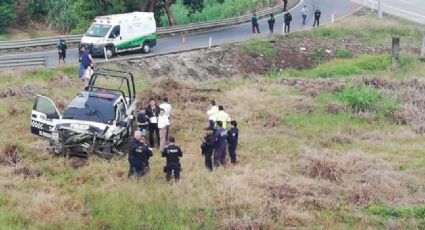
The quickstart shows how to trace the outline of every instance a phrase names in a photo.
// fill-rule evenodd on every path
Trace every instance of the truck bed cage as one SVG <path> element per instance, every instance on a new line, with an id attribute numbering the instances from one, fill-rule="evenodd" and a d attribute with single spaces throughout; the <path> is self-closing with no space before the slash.
<path id="1" fill-rule="evenodd" d="M 127 96 L 129 100 L 129 104 L 132 104 L 135 100 L 135 89 L 134 78 L 132 74 L 128 72 L 108 69 L 100 68 L 93 73 L 93 74 L 90 79 L 88 84 L 85 88 L 85 90 L 89 91 L 93 91 L 93 89 L 110 91 L 117 92 L 121 93 L 124 97 L 125 101 L 126 99 Z M 121 79 L 121 83 L 118 89 L 105 88 L 96 86 L 96 81 L 99 76 L 103 76 L 107 78 L 110 77 Z M 129 95 L 126 95 L 121 89 L 122 86 L 124 82 L 126 83 Z"/>

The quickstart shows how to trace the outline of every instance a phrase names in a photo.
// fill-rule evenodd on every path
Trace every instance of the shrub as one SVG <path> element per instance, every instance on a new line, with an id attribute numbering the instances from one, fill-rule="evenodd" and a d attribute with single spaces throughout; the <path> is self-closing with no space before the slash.
<path id="1" fill-rule="evenodd" d="M 259 6 L 269 6 L 269 1 L 267 0 L 223 0 L 220 4 L 220 1 L 214 0 L 204 0 L 204 7 L 201 11 L 197 11 L 191 14 L 190 13 L 188 8 L 184 6 L 182 0 L 177 0 L 176 3 L 171 6 L 171 10 L 173 14 L 175 20 L 177 24 L 182 24 L 198 22 L 213 20 L 236 17 L 255 10 Z M 168 20 L 167 15 L 163 15 L 160 20 L 162 25 L 167 26 L 168 24 Z"/>
<path id="2" fill-rule="evenodd" d="M 337 49 L 336 52 L 336 57 L 339 58 L 352 58 L 353 56 L 353 55 L 350 51 L 343 49 Z"/>
<path id="3" fill-rule="evenodd" d="M 364 84 L 358 85 L 353 84 L 349 84 L 340 91 L 335 93 L 336 99 L 348 105 L 357 112 L 364 112 L 369 111 L 376 112 L 381 115 L 386 116 L 390 115 L 397 109 L 399 105 L 399 101 L 392 97 L 384 97 L 382 93 L 376 89 L 370 86 Z"/>
<path id="4" fill-rule="evenodd" d="M 351 84 L 344 87 L 340 92 L 336 93 L 337 99 L 342 102 L 346 103 L 351 107 L 357 111 L 369 111 L 376 107 L 378 102 L 381 98 L 381 94 L 375 89 L 369 86 L 363 85 L 358 86 L 353 84 Z"/>

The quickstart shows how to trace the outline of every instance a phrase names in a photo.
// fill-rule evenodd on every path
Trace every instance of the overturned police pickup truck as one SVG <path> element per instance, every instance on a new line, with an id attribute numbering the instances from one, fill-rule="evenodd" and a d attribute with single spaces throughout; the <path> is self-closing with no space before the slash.
<path id="1" fill-rule="evenodd" d="M 136 101 L 134 79 L 131 73 L 113 70 L 103 69 L 97 69 L 92 76 L 88 84 L 83 91 L 79 92 L 61 115 L 53 101 L 48 97 L 37 95 L 34 102 L 31 117 L 31 133 L 48 138 L 49 138 L 49 152 L 58 155 L 62 154 L 67 155 L 83 155 L 98 154 L 103 157 L 107 158 L 113 155 L 122 153 L 116 148 L 121 145 L 125 139 L 132 136 L 134 128 Z"/>

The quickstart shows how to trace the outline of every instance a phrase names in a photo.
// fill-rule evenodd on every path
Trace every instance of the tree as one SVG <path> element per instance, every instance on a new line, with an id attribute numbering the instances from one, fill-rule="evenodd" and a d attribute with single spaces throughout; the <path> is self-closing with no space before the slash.
<path id="1" fill-rule="evenodd" d="M 169 23 L 170 26 L 174 26 L 176 24 L 171 10 L 171 6 L 177 1 L 175 0 L 145 0 L 141 5 L 140 9 L 141 11 L 150 12 L 155 12 L 155 17 L 158 18 L 162 15 L 162 11 L 157 8 L 161 8 L 166 12 Z M 204 1 L 202 0 L 183 0 L 183 5 L 189 9 L 189 14 L 188 16 L 192 14 L 197 11 L 201 11 L 203 9 L 204 5 Z"/>
<path id="2" fill-rule="evenodd" d="M 10 25 L 11 25 L 14 23 L 16 16 L 16 11 L 15 13 L 16 5 L 16 0 L 2 0 L 2 2 L 0 5 L 0 33 L 2 33 L 6 32 Z"/>

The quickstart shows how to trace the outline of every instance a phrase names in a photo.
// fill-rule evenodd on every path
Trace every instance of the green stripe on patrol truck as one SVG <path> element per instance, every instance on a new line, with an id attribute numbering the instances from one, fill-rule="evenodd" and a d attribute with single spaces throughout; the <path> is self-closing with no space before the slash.
<path id="1" fill-rule="evenodd" d="M 126 41 L 120 41 L 115 44 L 114 44 L 117 49 L 125 49 L 129 48 L 138 47 L 142 46 L 145 41 L 153 41 L 157 39 L 157 35 L 158 34 L 154 33 L 146 36 L 137 37 Z"/>

